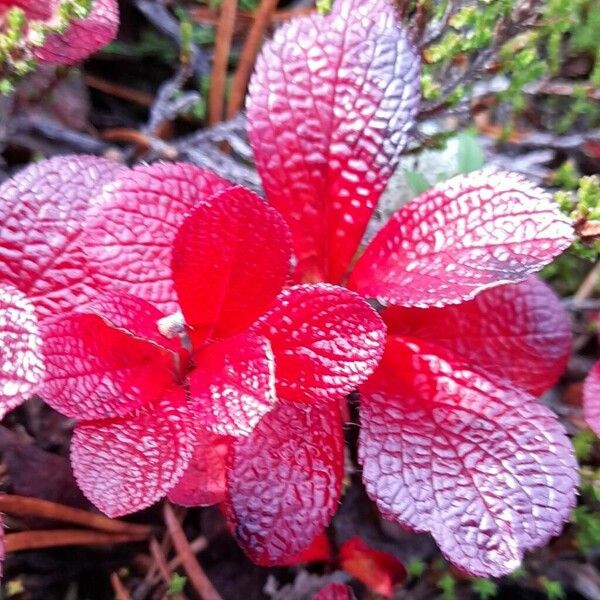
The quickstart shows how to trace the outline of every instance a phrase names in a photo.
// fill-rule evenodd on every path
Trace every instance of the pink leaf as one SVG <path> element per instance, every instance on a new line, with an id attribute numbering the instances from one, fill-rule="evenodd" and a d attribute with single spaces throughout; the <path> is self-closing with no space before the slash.
<path id="1" fill-rule="evenodd" d="M 306 282 L 327 281 L 337 283 L 341 281 L 358 246 L 371 214 L 406 144 L 419 102 L 419 59 L 405 32 L 396 24 L 393 8 L 386 0 L 338 0 L 330 16 L 313 15 L 294 19 L 277 31 L 272 41 L 264 46 L 250 84 L 248 105 L 249 137 L 268 199 L 285 217 L 292 230 L 300 280 Z"/>
<path id="2" fill-rule="evenodd" d="M 570 220 L 561 213 L 549 194 L 534 186 L 519 175 L 491 170 L 484 170 L 453 178 L 436 186 L 402 207 L 381 230 L 358 261 L 350 279 L 349 286 L 364 295 L 375 298 L 385 304 L 422 307 L 455 304 L 474 297 L 483 290 L 505 283 L 521 281 L 547 264 L 571 244 L 573 232 Z"/>
<path id="3" fill-rule="evenodd" d="M 502 286 L 482 292 L 473 300 L 455 306 L 423 309 L 415 308 L 389 307 L 382 313 L 390 334 L 416 338 L 433 342 L 461 356 L 467 363 L 507 379 L 517 386 L 537 396 L 553 385 L 565 369 L 571 350 L 571 326 L 569 318 L 559 299 L 549 287 L 536 277 L 532 276 L 520 283 Z"/>
<path id="4" fill-rule="evenodd" d="M 447 558 L 459 568 L 473 575 L 488 577 L 508 574 L 518 566 L 525 551 L 542 545 L 559 533 L 574 504 L 578 477 L 577 466 L 569 440 L 554 414 L 526 393 L 470 370 L 466 364 L 440 347 L 408 338 L 390 338 L 381 366 L 362 389 L 359 458 L 363 466 L 363 478 L 369 496 L 374 499 L 383 515 L 415 530 L 430 532 Z"/>
<path id="5" fill-rule="evenodd" d="M 6 414 L 24 402 L 29 396 L 33 394 L 43 374 L 43 368 L 41 356 L 41 345 L 36 317 L 33 306 L 24 295 L 12 286 L 2 284 L 0 288 L 0 364 L 2 368 L 0 374 L 0 419 L 3 419 Z"/>
<path id="6" fill-rule="evenodd" d="M 92 298 L 97 293 L 86 271 L 85 260 L 80 244 L 81 226 L 90 198 L 101 191 L 103 186 L 125 170 L 122 166 L 107 160 L 91 156 L 62 156 L 33 164 L 0 186 L 0 279 L 11 283 L 27 295 L 35 304 L 40 321 L 70 309 Z"/>
<path id="7" fill-rule="evenodd" d="M 271 310 L 253 327 L 253 331 L 265 336 L 270 340 L 275 357 L 278 395 L 289 400 L 297 401 L 332 400 L 341 398 L 355 389 L 373 372 L 381 356 L 385 339 L 385 327 L 378 314 L 359 296 L 345 289 L 328 284 L 299 285 L 288 289 L 279 296 Z"/>
<path id="8" fill-rule="evenodd" d="M 112 518 L 146 508 L 165 495 L 177 482 L 185 471 L 192 456 L 197 432 L 192 426 L 193 420 L 185 403 L 183 389 L 175 389 L 159 403 L 148 405 L 136 412 L 117 419 L 83 422 L 76 425 L 71 444 L 71 461 L 78 485 L 89 500 L 101 511 Z"/>
<path id="9" fill-rule="evenodd" d="M 73 20 L 64 34 L 54 34 L 47 37 L 42 47 L 36 50 L 36 57 L 42 62 L 67 65 L 73 64 L 86 58 L 106 45 L 115 38 L 118 30 L 119 20 L 118 4 L 116 0 L 94 0 L 89 15 L 83 19 Z M 53 0 L 51 9 L 54 13 L 60 4 L 60 0 Z M 39 4 L 41 0 L 30 0 L 29 4 Z"/>
<path id="10" fill-rule="evenodd" d="M 161 346 L 177 352 L 181 350 L 181 344 L 177 336 L 170 339 L 161 334 L 158 323 L 166 319 L 165 315 L 151 304 L 141 299 L 120 291 L 101 293 L 88 304 L 81 308 L 78 312 L 97 314 L 114 327 L 125 330 L 134 336 L 151 341 Z"/>
<path id="11" fill-rule="evenodd" d="M 211 172 L 191 165 L 181 163 L 171 164 L 156 163 L 152 165 L 137 167 L 113 184 L 101 197 L 96 199 L 88 214 L 83 243 L 90 265 L 98 282 L 110 288 L 120 287 L 133 295 L 151 302 L 167 314 L 178 310 L 171 272 L 172 247 L 177 231 L 189 213 L 208 198 L 233 185 Z"/>
<path id="12" fill-rule="evenodd" d="M 394 586 L 403 583 L 406 579 L 407 573 L 403 564 L 394 556 L 386 552 L 376 550 L 367 545 L 360 537 L 356 536 L 344 542 L 340 547 L 339 558 L 341 567 L 348 573 L 363 583 L 374 592 L 388 598 L 392 598 Z"/>
<path id="13" fill-rule="evenodd" d="M 584 416 L 587 423 L 596 434 L 600 437 L 600 362 L 597 362 L 592 368 L 585 381 L 583 389 L 583 406 Z"/>
<path id="14" fill-rule="evenodd" d="M 218 435 L 228 435 L 237 436 L 250 434 L 264 415 L 273 409 L 277 399 L 275 393 L 275 363 L 269 342 L 266 338 L 251 334 L 242 334 L 208 346 L 196 356 L 196 367 L 189 377 L 189 388 L 192 401 L 191 405 L 200 427 Z"/>
<path id="15" fill-rule="evenodd" d="M 144 404 L 160 397 L 175 379 L 172 353 L 146 340 L 134 337 L 123 330 L 113 328 L 97 315 L 87 314 L 75 314 L 50 323 L 43 330 L 43 351 L 46 369 L 46 375 L 41 393 L 48 404 L 63 414 L 80 419 L 95 419 L 123 415 Z"/>
<path id="16" fill-rule="evenodd" d="M 343 439 L 339 415 L 336 406 L 314 406 L 281 402 L 273 411 L 264 417 L 249 437 L 237 439 L 233 445 L 227 477 L 228 491 L 225 507 L 226 516 L 241 546 L 253 561 L 261 565 L 273 565 L 285 562 L 292 556 L 308 547 L 323 530 L 337 509 L 343 473 Z"/>
<path id="17" fill-rule="evenodd" d="M 269 307 L 285 283 L 290 267 L 291 246 L 288 229 L 281 216 L 254 193 L 242 187 L 235 187 L 215 196 L 197 208 L 179 229 L 173 245 L 173 278 L 185 321 L 193 328 L 192 335 L 196 344 L 203 342 L 206 338 L 218 338 L 242 332 Z"/>
<path id="18" fill-rule="evenodd" d="M 342 583 L 333 582 L 328 584 L 323 588 L 314 596 L 313 600 L 354 600 L 355 597 L 350 587 Z"/>
<path id="19" fill-rule="evenodd" d="M 226 486 L 225 475 L 226 461 L 231 442 L 230 438 L 223 436 L 219 436 L 206 432 L 199 432 L 193 456 L 185 473 L 168 494 L 169 501 L 184 506 L 207 506 L 220 503 L 225 500 Z"/>

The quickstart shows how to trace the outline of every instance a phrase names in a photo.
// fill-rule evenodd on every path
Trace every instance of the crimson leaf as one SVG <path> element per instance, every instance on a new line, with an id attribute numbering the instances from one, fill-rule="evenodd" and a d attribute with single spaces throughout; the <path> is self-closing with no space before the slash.
<path id="1" fill-rule="evenodd" d="M 396 165 L 416 113 L 419 97 L 419 58 L 405 32 L 396 24 L 393 8 L 386 0 L 338 0 L 329 16 L 315 15 L 294 19 L 277 31 L 272 41 L 264 46 L 249 87 L 248 115 L 250 140 L 268 199 L 285 217 L 292 230 L 295 253 L 299 263 L 297 273 L 302 281 L 340 282 L 355 252 L 377 201 Z"/>
<path id="2" fill-rule="evenodd" d="M 147 405 L 131 414 L 118 418 L 78 423 L 74 431 L 71 446 L 71 462 L 78 485 L 89 500 L 108 516 L 114 517 L 140 510 L 150 505 L 163 496 L 174 486 L 184 473 L 192 456 L 197 432 L 193 426 L 193 419 L 185 402 L 183 389 L 175 389 L 158 403 Z"/>
<path id="3" fill-rule="evenodd" d="M 378 314 L 361 298 L 348 290 L 328 284 L 294 286 L 282 292 L 269 312 L 256 323 L 252 329 L 270 340 L 276 363 L 276 385 L 279 396 L 296 401 L 333 400 L 341 398 L 355 389 L 373 372 L 382 354 L 385 334 L 385 328 Z"/>
<path id="4" fill-rule="evenodd" d="M 429 531 L 449 560 L 464 571 L 477 576 L 500 576 L 511 572 L 518 566 L 525 551 L 544 544 L 560 531 L 574 504 L 577 484 L 577 466 L 569 440 L 554 414 L 526 393 L 496 379 L 479 374 L 442 347 L 408 338 L 390 338 L 380 367 L 362 390 L 359 453 L 367 492 L 376 502 L 383 515 L 417 531 Z"/>
<path id="5" fill-rule="evenodd" d="M 391 306 L 382 312 L 390 334 L 417 338 L 433 342 L 459 355 L 469 363 L 499 376 L 506 378 L 517 386 L 537 396 L 553 385 L 564 370 L 570 354 L 571 342 L 571 325 L 567 314 L 558 298 L 550 288 L 537 277 L 532 276 L 521 283 L 503 286 L 485 291 L 472 300 L 455 306 L 423 309 Z"/>
<path id="6" fill-rule="evenodd" d="M 228 188 L 231 184 L 209 171 L 184 163 L 168 164 L 157 164 L 137 167 L 118 180 L 100 197 L 96 198 L 88 214 L 82 242 L 91 269 L 97 282 L 109 288 L 120 287 L 135 296 L 151 302 L 166 313 L 172 313 L 178 310 L 170 266 L 173 244 L 177 231 L 189 213 L 216 193 Z"/>
<path id="7" fill-rule="evenodd" d="M 0 364 L 2 368 L 0 375 L 0 419 L 4 418 L 7 413 L 21 404 L 33 393 L 43 374 L 43 370 L 41 354 L 41 344 L 36 317 L 33 306 L 25 296 L 15 288 L 9 285 L 0 285 Z"/>
<path id="8" fill-rule="evenodd" d="M 249 437 L 239 438 L 234 442 L 229 458 L 225 512 L 229 523 L 243 549 L 254 562 L 261 565 L 279 564 L 308 547 L 329 522 L 336 510 L 341 491 L 343 468 L 343 439 L 339 415 L 335 406 L 318 406 L 280 402 L 276 408 L 264 417 Z"/>
<path id="9" fill-rule="evenodd" d="M 86 271 L 85 259 L 80 244 L 82 223 L 90 198 L 101 191 L 102 187 L 125 170 L 122 166 L 104 159 L 84 155 L 57 157 L 31 165 L 0 185 L 0 279 L 11 283 L 23 292 L 34 302 L 39 320 L 43 320 L 72 308 L 94 297 L 96 291 Z"/>
<path id="10" fill-rule="evenodd" d="M 485 170 L 455 177 L 436 186 L 402 207 L 380 231 L 357 262 L 348 286 L 368 297 L 376 298 L 384 304 L 421 307 L 455 304 L 474 297 L 483 290 L 505 283 L 522 281 L 548 263 L 572 242 L 573 232 L 570 220 L 561 213 L 549 194 L 534 186 L 518 175 L 492 170 Z"/>
<path id="11" fill-rule="evenodd" d="M 355 597 L 350 587 L 342 583 L 332 582 L 327 585 L 323 588 L 314 596 L 313 600 L 354 600 Z"/>
<path id="12" fill-rule="evenodd" d="M 185 506 L 206 506 L 222 502 L 225 498 L 225 475 L 226 461 L 231 441 L 228 437 L 215 435 L 208 432 L 201 432 L 198 437 L 192 458 L 186 471 L 179 481 L 168 494 L 168 498 L 173 502 Z"/>
<path id="13" fill-rule="evenodd" d="M 583 389 L 583 402 L 584 416 L 588 424 L 595 433 L 600 437 L 600 362 L 597 362 L 590 371 L 585 381 Z"/>
<path id="14" fill-rule="evenodd" d="M 112 327 L 97 314 L 74 314 L 52 322 L 43 328 L 43 352 L 45 361 L 46 373 L 41 393 L 48 404 L 65 415 L 82 419 L 97 419 L 127 414 L 144 403 L 158 399 L 174 380 L 173 353 L 151 342 L 134 336 L 123 330 Z"/>
<path id="15" fill-rule="evenodd" d="M 186 322 L 192 329 L 195 346 L 208 338 L 218 338 L 242 332 L 269 307 L 285 283 L 290 267 L 291 248 L 288 229 L 281 216 L 254 193 L 242 187 L 235 187 L 218 194 L 202 204 L 184 221 L 176 235 L 173 247 L 172 268 L 176 291 Z"/>
<path id="16" fill-rule="evenodd" d="M 246 333 L 210 345 L 196 355 L 196 366 L 189 378 L 189 387 L 192 409 L 201 427 L 215 434 L 237 436 L 250 434 L 262 417 L 272 409 L 276 402 L 275 387 L 275 364 L 269 341 L 263 337 Z"/>

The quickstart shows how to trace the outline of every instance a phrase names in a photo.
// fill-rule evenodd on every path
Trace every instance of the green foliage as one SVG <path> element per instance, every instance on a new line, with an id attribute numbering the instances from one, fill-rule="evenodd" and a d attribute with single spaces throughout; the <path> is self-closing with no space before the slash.
<path id="1" fill-rule="evenodd" d="M 419 579 L 423 574 L 426 568 L 426 564 L 421 560 L 413 557 L 408 562 L 406 566 L 407 573 L 410 579 Z"/>
<path id="2" fill-rule="evenodd" d="M 160 59 L 164 64 L 171 65 L 177 62 L 177 50 L 171 42 L 154 30 L 149 28 L 145 28 L 140 31 L 140 39 L 135 43 L 127 43 L 119 41 L 114 41 L 103 48 L 103 53 L 140 59 Z"/>
<path id="3" fill-rule="evenodd" d="M 34 20 L 28 20 L 23 10 L 19 8 L 12 8 L 7 12 L 3 27 L 0 31 L 0 93 L 9 94 L 13 92 L 16 84 L 25 76 L 34 71 L 37 65 L 33 52 L 36 47 L 41 47 L 49 35 L 65 33 L 73 20 L 86 18 L 92 6 L 92 0 L 62 0 L 56 10 L 56 17 L 50 22 Z"/>
<path id="4" fill-rule="evenodd" d="M 576 434 L 572 439 L 573 447 L 577 458 L 579 462 L 586 462 L 590 460 L 591 455 L 594 443 L 598 440 L 595 434 L 591 429 L 583 429 Z"/>
<path id="5" fill-rule="evenodd" d="M 548 600 L 564 600 L 566 597 L 565 591 L 562 585 L 559 581 L 549 579 L 546 577 L 540 577 L 539 581 L 540 585 Z"/>
<path id="6" fill-rule="evenodd" d="M 575 529 L 575 543 L 578 549 L 584 554 L 600 546 L 600 515 L 590 509 L 586 506 L 580 506 L 573 510 L 571 516 L 571 521 Z"/>
<path id="7" fill-rule="evenodd" d="M 498 592 L 498 587 L 496 583 L 490 579 L 480 578 L 472 579 L 471 586 L 476 595 L 483 600 L 488 600 L 497 596 Z"/>
<path id="8" fill-rule="evenodd" d="M 182 593 L 185 587 L 187 580 L 186 576 L 182 576 L 177 573 L 174 573 L 171 579 L 169 586 L 169 593 L 172 594 Z"/>
<path id="9" fill-rule="evenodd" d="M 417 171 L 413 170 L 405 170 L 404 173 L 405 178 L 408 185 L 415 196 L 420 194 L 430 188 L 431 184 L 423 174 Z"/>
<path id="10" fill-rule="evenodd" d="M 453 576 L 449 573 L 445 573 L 437 582 L 437 586 L 441 591 L 443 600 L 456 600 L 456 581 Z"/>
<path id="11" fill-rule="evenodd" d="M 483 150 L 478 142 L 475 133 L 472 131 L 466 130 L 458 134 L 458 154 L 457 158 L 458 164 L 458 173 L 468 173 L 482 168 L 485 163 L 485 156 Z"/>

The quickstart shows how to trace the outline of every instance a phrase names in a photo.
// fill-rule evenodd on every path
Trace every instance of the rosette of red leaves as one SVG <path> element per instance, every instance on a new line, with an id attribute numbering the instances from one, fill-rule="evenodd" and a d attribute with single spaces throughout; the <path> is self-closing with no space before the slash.
<path id="1" fill-rule="evenodd" d="M 364 231 L 413 125 L 418 99 L 418 57 L 385 0 L 338 0 L 331 15 L 300 18 L 281 28 L 263 50 L 250 86 L 247 127 L 268 199 L 290 224 L 297 262 L 296 281 L 343 283 L 363 295 L 390 306 L 382 313 L 390 329 L 384 357 L 375 374 L 361 388 L 359 457 L 367 490 L 384 516 L 416 530 L 430 532 L 450 561 L 469 573 L 485 576 L 505 575 L 517 567 L 525 550 L 541 545 L 559 531 L 574 503 L 578 470 L 569 441 L 554 414 L 534 399 L 558 379 L 570 351 L 570 322 L 551 290 L 530 275 L 548 263 L 571 243 L 572 227 L 547 194 L 517 175 L 489 170 L 460 176 L 431 189 L 397 211 L 351 267 Z M 279 536 L 281 524 L 272 517 L 286 504 L 267 492 L 282 484 L 284 473 L 246 467 L 265 445 L 262 425 L 233 450 L 228 480 L 253 491 L 245 506 L 229 500 L 227 514 L 244 548 L 254 558 L 265 560 L 267 539 L 283 553 L 293 545 L 297 514 Z M 312 449 L 300 440 L 296 453 Z"/>
<path id="2" fill-rule="evenodd" d="M 71 65 L 84 59 L 110 42 L 116 36 L 119 22 L 118 4 L 116 0 L 92 0 L 91 8 L 88 15 L 82 19 L 73 19 L 64 33 L 50 34 L 44 41 L 44 45 L 34 50 L 35 57 L 41 62 L 54 64 Z M 0 0 L 0 22 L 5 13 L 11 8 L 18 7 L 24 11 L 27 19 L 44 22 L 52 24 L 61 2 L 60 0 Z"/>
<path id="3" fill-rule="evenodd" d="M 288 229 L 281 216 L 254 193 L 240 187 L 230 187 L 214 194 L 210 182 L 222 184 L 214 175 L 188 165 L 161 165 L 135 170 L 107 187 L 91 216 L 82 244 L 97 260 L 103 247 L 107 261 L 121 261 L 114 235 L 130 235 L 131 242 L 125 251 L 149 252 L 160 270 L 164 256 L 169 258 L 172 286 L 181 309 L 186 344 L 162 334 L 174 331 L 169 317 L 144 299 L 117 292 L 99 297 L 75 312 L 43 325 L 46 374 L 42 395 L 53 408 L 77 420 L 71 447 L 72 466 L 81 489 L 96 506 L 112 517 L 141 509 L 170 492 L 172 499 L 185 503 L 209 503 L 222 499 L 222 464 L 228 445 L 260 431 L 266 437 L 262 452 L 278 453 L 286 457 L 288 484 L 301 503 L 305 486 L 313 486 L 310 526 L 305 535 L 309 543 L 333 514 L 341 490 L 343 446 L 340 418 L 330 418 L 339 410 L 337 402 L 369 376 L 381 356 L 385 328 L 378 314 L 355 293 L 329 284 L 299 285 L 282 291 L 290 267 L 291 245 Z M 118 214 L 128 218 L 127 207 L 152 212 L 154 217 L 137 215 L 144 227 L 115 227 Z M 298 438 L 315 424 L 313 454 L 297 455 Z M 248 470 L 273 468 L 254 455 L 247 460 Z M 247 499 L 249 491 L 229 483 L 229 497 Z M 141 180 L 158 182 L 166 194 L 149 194 Z M 196 207 L 183 211 L 183 202 L 169 204 L 169 192 Z M 114 274 L 138 274 L 136 262 Z M 320 468 L 317 479 L 311 479 L 313 465 Z M 152 253 L 151 243 L 162 245 L 159 253 Z M 185 176 L 190 184 L 183 193 L 181 186 Z M 161 201 L 170 206 L 163 216 Z M 155 273 L 139 271 L 141 277 Z"/>

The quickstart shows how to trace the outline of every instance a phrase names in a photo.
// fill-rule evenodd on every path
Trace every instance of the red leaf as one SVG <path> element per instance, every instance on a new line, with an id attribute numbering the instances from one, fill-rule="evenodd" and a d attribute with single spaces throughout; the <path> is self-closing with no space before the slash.
<path id="1" fill-rule="evenodd" d="M 472 371 L 461 361 L 440 347 L 411 339 L 390 338 L 380 367 L 363 388 L 359 453 L 366 488 L 384 516 L 419 531 L 429 531 L 449 560 L 462 570 L 477 576 L 500 576 L 510 573 L 518 566 L 525 551 L 542 545 L 560 531 L 574 504 L 577 484 L 577 466 L 570 443 L 555 415 L 526 393 Z"/>
<path id="2" fill-rule="evenodd" d="M 570 220 L 561 213 L 549 194 L 534 186 L 519 175 L 489 169 L 456 177 L 436 186 L 402 207 L 379 232 L 358 261 L 348 286 L 366 296 L 376 298 L 382 303 L 421 307 L 455 304 L 474 297 L 483 290 L 505 283 L 521 281 L 547 264 L 571 244 L 573 232 Z"/>
<path id="3" fill-rule="evenodd" d="M 315 538 L 309 546 L 303 550 L 291 556 L 286 560 L 277 564 L 291 566 L 315 562 L 325 562 L 331 560 L 331 546 L 327 534 L 324 532 Z"/>
<path id="4" fill-rule="evenodd" d="M 193 420 L 185 403 L 183 389 L 175 389 L 160 402 L 152 406 L 148 405 L 136 412 L 117 419 L 82 422 L 75 427 L 71 445 L 71 460 L 75 477 L 79 486 L 88 499 L 100 510 L 109 516 L 114 517 L 137 511 L 149 506 L 162 497 L 175 485 L 185 471 L 192 456 L 197 433 L 192 426 Z"/>
<path id="5" fill-rule="evenodd" d="M 415 117 L 419 99 L 419 58 L 404 31 L 396 24 L 392 6 L 384 0 L 338 0 L 330 16 L 313 15 L 294 19 L 276 31 L 272 41 L 264 46 L 250 84 L 248 107 L 249 137 L 268 199 L 285 217 L 292 230 L 299 280 L 306 282 L 327 281 L 337 283 L 341 281 L 356 250 L 377 201 L 396 165 Z"/>
<path id="6" fill-rule="evenodd" d="M 232 338 L 208 345 L 203 351 L 196 355 L 196 367 L 189 377 L 189 388 L 192 401 L 191 406 L 201 428 L 218 435 L 242 436 L 250 434 L 264 415 L 273 409 L 277 400 L 275 392 L 275 363 L 269 342 L 266 338 L 251 334 L 241 334 Z"/>
<path id="7" fill-rule="evenodd" d="M 101 293 L 93 301 L 81 308 L 78 312 L 97 314 L 116 328 L 124 329 L 134 336 L 148 340 L 175 352 L 180 352 L 181 344 L 177 336 L 170 339 L 161 334 L 159 328 L 159 322 L 167 317 L 164 314 L 148 302 L 120 291 Z"/>
<path id="8" fill-rule="evenodd" d="M 122 330 L 113 328 L 97 315 L 85 314 L 74 314 L 48 324 L 43 329 L 43 351 L 46 369 L 46 374 L 41 394 L 50 406 L 63 414 L 80 419 L 93 419 L 111 417 L 126 414 L 145 403 L 159 398 L 175 379 L 172 353 L 150 342 L 133 336 Z"/>
<path id="9" fill-rule="evenodd" d="M 77 19 L 72 21 L 65 33 L 51 35 L 46 38 L 42 47 L 35 51 L 36 58 L 42 62 L 57 64 L 70 65 L 86 58 L 106 45 L 115 38 L 118 30 L 119 20 L 118 4 L 116 0 L 94 0 L 89 15 L 83 19 Z M 55 12 L 60 4 L 60 0 L 56 0 L 49 2 L 51 13 Z M 41 0 L 30 0 L 29 4 L 39 4 Z"/>
<path id="10" fill-rule="evenodd" d="M 597 362 L 592 368 L 587 377 L 584 383 L 583 392 L 583 409 L 586 422 L 595 433 L 600 437 L 600 362 Z"/>
<path id="11" fill-rule="evenodd" d="M 385 327 L 376 311 L 357 295 L 343 288 L 327 284 L 294 286 L 282 292 L 269 312 L 253 327 L 253 331 L 269 339 L 275 356 L 277 392 L 280 397 L 295 401 L 333 400 L 341 398 L 357 388 L 373 371 L 382 355 L 385 338 Z"/>
<path id="12" fill-rule="evenodd" d="M 88 215 L 83 243 L 90 265 L 98 282 L 112 289 L 120 287 L 133 295 L 151 302 L 166 313 L 172 313 L 178 309 L 171 271 L 172 246 L 178 229 L 190 212 L 208 198 L 232 185 L 212 172 L 184 163 L 168 164 L 157 163 L 152 165 L 137 167 L 112 185 L 94 204 Z"/>
<path id="13" fill-rule="evenodd" d="M 339 556 L 341 567 L 348 573 L 363 583 L 369 588 L 378 594 L 391 598 L 394 586 L 404 582 L 407 574 L 404 565 L 395 557 L 388 553 L 376 550 L 368 546 L 360 537 L 356 536 L 344 542 L 340 548 Z"/>
<path id="14" fill-rule="evenodd" d="M 313 600 L 354 600 L 355 597 L 350 587 L 341 583 L 334 582 L 327 585 L 323 588 L 314 596 Z"/>
<path id="15" fill-rule="evenodd" d="M 41 345 L 36 317 L 33 306 L 26 297 L 12 286 L 2 284 L 0 288 L 0 365 L 2 369 L 0 373 L 0 419 L 3 419 L 6 414 L 24 402 L 27 398 L 33 394 L 43 374 L 43 367 L 41 355 Z"/>
<path id="16" fill-rule="evenodd" d="M 184 506 L 207 506 L 220 503 L 225 500 L 226 485 L 225 476 L 226 461 L 231 441 L 228 437 L 215 435 L 208 432 L 201 432 L 198 436 L 193 456 L 186 471 L 183 476 L 168 494 L 169 501 Z"/>
<path id="17" fill-rule="evenodd" d="M 192 334 L 196 345 L 208 338 L 224 337 L 243 331 L 269 307 L 285 283 L 290 267 L 291 248 L 288 229 L 281 216 L 254 193 L 242 187 L 236 187 L 219 194 L 197 208 L 178 230 L 173 247 L 173 279 L 185 320 L 193 329 Z"/>
<path id="18" fill-rule="evenodd" d="M 537 396 L 552 386 L 563 372 L 569 357 L 571 348 L 571 326 L 569 318 L 559 299 L 549 287 L 536 277 L 532 276 L 523 282 L 484 291 L 473 300 L 454 306 L 427 309 L 394 307 L 384 309 L 383 316 L 390 334 L 416 338 L 433 342 L 461 356 L 467 363 L 507 379 L 517 386 Z"/>
<path id="19" fill-rule="evenodd" d="M 233 444 L 227 476 L 228 489 L 225 510 L 228 521 L 240 544 L 251 559 L 259 565 L 273 565 L 285 562 L 292 556 L 308 547 L 327 525 L 335 512 L 340 495 L 343 470 L 343 437 L 337 407 L 303 405 L 282 402 L 270 413 L 264 417 L 249 437 L 237 439 Z"/>
<path id="20" fill-rule="evenodd" d="M 33 164 L 0 186 L 0 279 L 11 283 L 27 295 L 35 304 L 38 318 L 42 320 L 70 309 L 92 298 L 97 293 L 86 272 L 85 259 L 81 249 L 81 224 L 90 198 L 98 193 L 103 187 L 126 169 L 110 161 L 91 156 L 62 156 Z"/>

